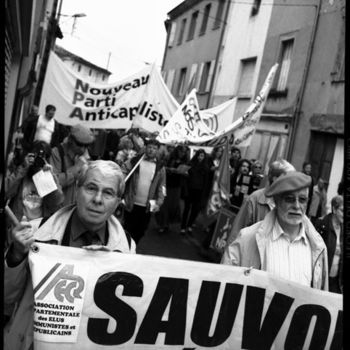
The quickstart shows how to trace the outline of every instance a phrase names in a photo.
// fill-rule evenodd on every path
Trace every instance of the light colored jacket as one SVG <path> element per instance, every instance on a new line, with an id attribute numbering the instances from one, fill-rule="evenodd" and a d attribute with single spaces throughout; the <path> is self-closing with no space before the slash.
<path id="1" fill-rule="evenodd" d="M 253 225 L 241 230 L 236 240 L 226 247 L 221 262 L 222 264 L 246 267 L 252 267 L 258 269 L 265 265 L 264 262 L 267 244 L 269 237 L 272 233 L 276 218 L 276 209 L 267 214 L 264 220 L 260 221 Z M 315 229 L 310 220 L 305 215 L 303 222 L 305 228 L 305 232 L 310 244 L 312 257 L 312 279 L 311 286 L 317 289 L 328 290 L 328 263 L 327 250 L 323 239 Z"/>
<path id="2" fill-rule="evenodd" d="M 252 225 L 259 221 L 263 220 L 267 214 L 276 206 L 272 197 L 266 197 L 265 194 L 266 188 L 262 188 L 255 191 L 248 196 L 244 201 L 240 209 L 235 218 L 226 244 L 228 245 L 232 243 L 236 238 L 240 230 L 244 228 Z"/>
<path id="3" fill-rule="evenodd" d="M 6 326 L 4 330 L 4 349 L 11 350 L 28 350 L 32 344 L 33 340 L 33 304 L 34 298 L 31 278 L 29 270 L 28 260 L 27 258 L 15 267 L 8 267 L 5 261 L 4 276 L 4 306 L 7 307 L 18 302 L 16 310 L 11 319 Z M 50 217 L 34 234 L 36 240 L 43 242 L 50 241 L 50 243 L 57 242 L 60 246 L 67 224 L 75 206 L 71 205 L 61 209 Z M 117 250 L 123 253 L 135 253 L 135 243 L 131 238 L 130 245 L 122 227 L 118 220 L 112 216 L 108 221 L 109 238 L 106 246 L 112 250 Z"/>

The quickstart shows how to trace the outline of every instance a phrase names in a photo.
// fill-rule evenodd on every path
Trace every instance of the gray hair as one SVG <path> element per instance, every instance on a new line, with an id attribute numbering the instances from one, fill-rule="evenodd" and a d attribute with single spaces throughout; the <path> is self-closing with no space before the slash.
<path id="1" fill-rule="evenodd" d="M 91 161 L 87 164 L 82 167 L 82 170 L 79 175 L 77 183 L 78 187 L 83 186 L 86 180 L 88 172 L 95 169 L 99 170 L 104 176 L 112 176 L 118 178 L 118 188 L 116 188 L 117 196 L 120 197 L 123 195 L 125 188 L 124 174 L 123 174 L 119 165 L 112 161 L 108 160 L 94 160 L 96 161 Z"/>
<path id="2" fill-rule="evenodd" d="M 296 171 L 296 170 L 293 165 L 284 159 L 279 159 L 273 162 L 272 162 L 270 166 L 269 165 L 268 177 L 269 183 L 272 184 L 274 180 L 274 178 L 291 171 Z"/>

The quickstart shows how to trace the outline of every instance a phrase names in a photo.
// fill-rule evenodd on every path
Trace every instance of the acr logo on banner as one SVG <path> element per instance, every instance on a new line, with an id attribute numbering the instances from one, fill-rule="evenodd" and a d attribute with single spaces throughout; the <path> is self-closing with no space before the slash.
<path id="1" fill-rule="evenodd" d="M 38 300 L 43 300 L 48 294 L 52 289 L 55 297 L 59 302 L 66 302 L 73 303 L 75 298 L 82 299 L 82 292 L 84 288 L 85 283 L 82 277 L 73 274 L 74 269 L 74 265 L 67 264 L 62 267 L 56 275 L 52 278 L 55 272 L 62 264 L 57 263 L 44 277 L 34 289 L 34 294 L 51 278 L 51 280 L 43 290 L 36 298 Z"/>

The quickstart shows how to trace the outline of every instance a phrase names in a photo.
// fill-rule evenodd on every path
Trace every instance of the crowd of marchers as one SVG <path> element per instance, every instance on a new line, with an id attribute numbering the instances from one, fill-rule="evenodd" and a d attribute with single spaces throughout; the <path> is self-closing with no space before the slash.
<path id="1" fill-rule="evenodd" d="M 187 145 L 161 145 L 154 135 L 137 129 L 123 130 L 92 130 L 82 125 L 63 126 L 54 119 L 56 107 L 48 104 L 43 115 L 39 115 L 36 106 L 14 135 L 12 148 L 8 158 L 5 180 L 5 196 L 7 205 L 18 220 L 8 220 L 5 244 L 5 294 L 4 305 L 6 349 L 30 349 L 33 345 L 33 290 L 28 273 L 28 253 L 34 241 L 93 250 L 115 251 L 125 253 L 136 253 L 138 243 L 147 230 L 151 217 L 155 217 L 160 235 L 167 234 L 170 224 L 177 220 L 180 224 L 179 235 L 190 236 L 200 213 L 205 211 L 215 175 L 219 171 L 224 147 L 214 147 L 209 155 L 202 147 L 193 153 Z M 270 164 L 266 175 L 261 161 L 254 159 L 242 159 L 240 148 L 232 147 L 229 154 L 230 200 L 228 208 L 236 214 L 221 260 L 222 264 L 260 269 L 279 277 L 314 288 L 342 293 L 343 211 L 342 183 L 338 188 L 338 195 L 331 199 L 331 208 L 327 208 L 326 181 L 320 177 L 313 177 L 310 163 L 305 162 L 301 171 L 285 160 L 279 159 Z M 40 171 L 50 173 L 56 185 L 55 190 L 41 197 L 32 176 Z M 213 234 L 215 222 L 203 232 L 207 246 Z"/>

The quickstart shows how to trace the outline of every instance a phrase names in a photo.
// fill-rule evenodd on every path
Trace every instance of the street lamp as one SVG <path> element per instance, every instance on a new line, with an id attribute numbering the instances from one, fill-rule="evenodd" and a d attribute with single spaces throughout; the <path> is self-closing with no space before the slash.
<path id="1" fill-rule="evenodd" d="M 84 13 L 76 13 L 78 14 L 73 14 L 71 17 L 75 18 L 74 19 L 72 27 L 71 36 L 73 36 L 74 31 L 76 27 L 76 22 L 77 18 L 86 17 L 86 14 Z"/>
<path id="2" fill-rule="evenodd" d="M 71 31 L 71 36 L 73 35 L 76 27 L 76 24 L 77 18 L 85 17 L 88 16 L 84 13 L 77 13 L 72 15 L 68 15 L 60 13 L 58 15 L 58 24 L 61 16 L 65 17 L 69 17 L 73 18 L 72 30 Z"/>

